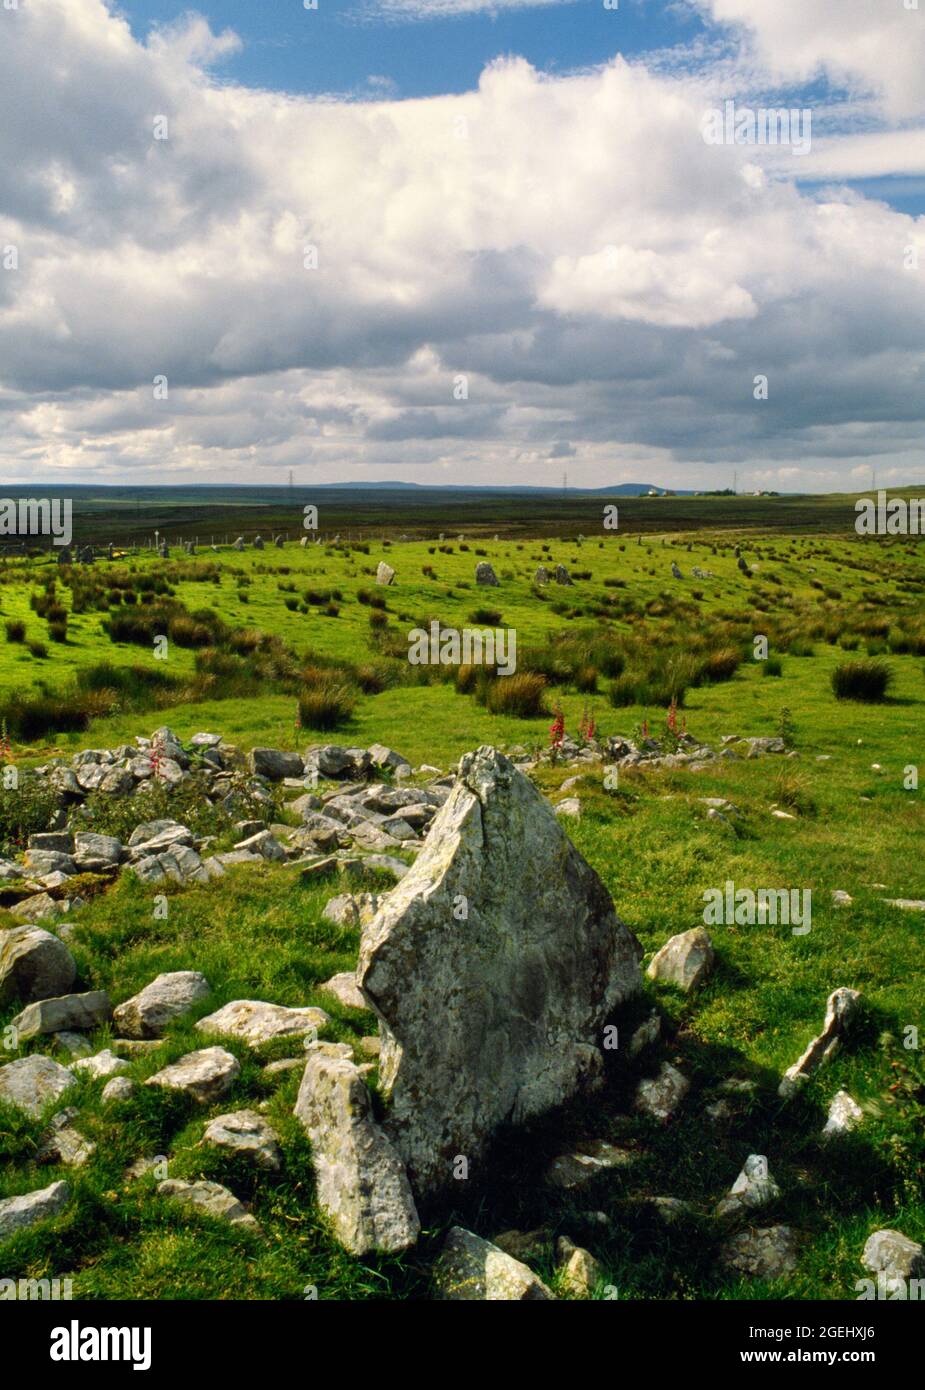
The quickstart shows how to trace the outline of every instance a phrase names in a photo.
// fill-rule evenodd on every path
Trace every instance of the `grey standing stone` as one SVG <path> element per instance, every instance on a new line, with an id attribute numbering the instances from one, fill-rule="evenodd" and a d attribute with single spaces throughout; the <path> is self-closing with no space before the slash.
<path id="1" fill-rule="evenodd" d="M 378 565 L 376 575 L 376 581 L 377 585 L 388 586 L 393 583 L 395 576 L 395 570 L 385 562 L 381 561 Z"/>
<path id="2" fill-rule="evenodd" d="M 606 888 L 563 831 L 547 802 L 520 771 L 496 750 L 486 747 L 465 756 L 448 800 L 437 815 L 421 854 L 363 932 L 357 981 L 380 1017 L 382 1087 L 391 1100 L 387 1127 L 419 1192 L 435 1191 L 452 1179 L 452 1158 L 462 1153 L 474 1164 L 497 1127 L 541 1114 L 602 1081 L 601 1028 L 609 1013 L 640 988 L 638 941 L 616 915 Z"/>
<path id="3" fill-rule="evenodd" d="M 499 581 L 491 564 L 483 560 L 476 566 L 475 577 L 477 586 L 490 586 L 495 587 L 499 586 Z"/>

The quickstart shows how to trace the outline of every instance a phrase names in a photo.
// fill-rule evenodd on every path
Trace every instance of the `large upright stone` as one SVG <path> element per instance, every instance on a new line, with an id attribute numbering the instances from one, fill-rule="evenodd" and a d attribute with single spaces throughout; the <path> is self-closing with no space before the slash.
<path id="1" fill-rule="evenodd" d="M 640 987 L 639 942 L 618 918 L 604 885 L 568 839 L 548 804 L 519 770 L 496 750 L 485 746 L 461 759 L 459 774 L 418 858 L 363 933 L 357 979 L 381 1021 L 380 1081 L 391 1102 L 386 1125 L 420 1195 L 435 1191 L 452 1179 L 455 1156 L 464 1155 L 473 1166 L 498 1127 L 546 1112 L 600 1081 L 602 1026 L 612 1011 Z"/>
<path id="2" fill-rule="evenodd" d="M 377 584 L 383 586 L 387 586 L 393 583 L 395 576 L 395 569 L 382 560 L 377 566 L 376 580 Z"/>
<path id="3" fill-rule="evenodd" d="M 499 581 L 491 564 L 486 561 L 482 561 L 476 566 L 475 577 L 477 585 L 482 586 L 499 586 Z"/>

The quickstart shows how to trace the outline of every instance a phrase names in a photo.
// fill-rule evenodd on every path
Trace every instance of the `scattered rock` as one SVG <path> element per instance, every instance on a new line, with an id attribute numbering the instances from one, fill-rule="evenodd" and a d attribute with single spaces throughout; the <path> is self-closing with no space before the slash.
<path id="1" fill-rule="evenodd" d="M 66 945 L 50 932 L 37 927 L 23 926 L 0 932 L 0 1007 L 17 997 L 28 1002 L 66 994 L 71 988 L 76 977 L 76 964 Z"/>
<path id="2" fill-rule="evenodd" d="M 555 1297 L 548 1287 L 525 1265 L 489 1242 L 458 1226 L 449 1230 L 443 1250 L 434 1267 L 434 1277 L 438 1298 L 451 1301 L 549 1301 Z"/>
<path id="3" fill-rule="evenodd" d="M 716 1208 L 716 1215 L 722 1217 L 737 1214 L 743 1211 L 760 1207 L 776 1200 L 780 1193 L 780 1189 L 770 1174 L 766 1157 L 759 1155 L 751 1155 L 747 1159 L 728 1195 L 719 1202 Z"/>
<path id="4" fill-rule="evenodd" d="M 20 1041 L 24 1041 L 37 1036 L 71 1030 L 90 1031 L 109 1021 L 113 1010 L 106 991 L 91 991 L 83 994 L 72 994 L 40 1000 L 29 1005 L 12 1020 L 11 1026 L 17 1029 Z"/>
<path id="5" fill-rule="evenodd" d="M 301 755 L 295 752 L 259 747 L 251 750 L 248 759 L 250 771 L 256 775 L 263 776 L 274 782 L 282 781 L 285 777 L 301 778 L 304 773 L 304 764 Z"/>
<path id="6" fill-rule="evenodd" d="M 247 1212 L 246 1208 L 226 1187 L 214 1182 L 203 1180 L 190 1182 L 179 1179 L 166 1179 L 158 1184 L 157 1191 L 159 1195 L 177 1200 L 185 1205 L 193 1207 L 209 1217 L 222 1220 L 256 1234 L 260 1234 L 260 1228 L 255 1218 Z"/>
<path id="7" fill-rule="evenodd" d="M 374 1250 L 399 1251 L 414 1245 L 420 1232 L 420 1224 L 405 1170 L 390 1140 L 373 1119 L 370 1096 L 361 1073 L 352 1062 L 314 1050 L 309 1055 L 294 1112 L 305 1129 L 312 1146 L 319 1204 L 330 1220 L 339 1241 L 351 1253 L 362 1256 Z"/>
<path id="8" fill-rule="evenodd" d="M 649 977 L 676 986 L 685 992 L 689 992 L 699 987 L 713 970 L 715 954 L 709 934 L 704 927 L 699 927 L 674 936 L 655 954 L 646 972 Z"/>
<path id="9" fill-rule="evenodd" d="M 22 1195 L 0 1200 L 0 1239 L 6 1239 L 17 1231 L 29 1228 L 62 1212 L 70 1200 L 70 1187 L 65 1181 L 56 1181 L 45 1188 Z"/>
<path id="10" fill-rule="evenodd" d="M 323 909 L 322 916 L 335 924 L 358 927 L 367 925 L 374 918 L 382 900 L 380 895 L 368 893 L 343 894 L 330 899 Z"/>
<path id="11" fill-rule="evenodd" d="M 210 992 L 210 985 L 203 974 L 193 971 L 175 971 L 159 975 L 138 993 L 122 1003 L 114 1011 L 113 1020 L 120 1033 L 128 1039 L 152 1039 L 162 1037 L 171 1023 L 189 1014 Z"/>
<path id="12" fill-rule="evenodd" d="M 666 1122 L 674 1115 L 690 1088 L 690 1081 L 684 1075 L 668 1062 L 663 1062 L 657 1077 L 640 1081 L 636 1093 L 634 1108 L 656 1120 Z"/>
<path id="13" fill-rule="evenodd" d="M 332 994 L 346 1007 L 358 1009 L 368 1009 L 369 1005 L 357 985 L 354 972 L 344 972 L 336 975 L 323 984 L 319 988 Z"/>
<path id="14" fill-rule="evenodd" d="M 278 1037 L 296 1037 L 312 1034 L 329 1022 L 329 1014 L 317 1007 L 291 1008 L 261 1001 L 237 1000 L 228 1003 L 220 1009 L 197 1022 L 196 1028 L 203 1032 L 241 1038 L 253 1048 Z"/>
<path id="15" fill-rule="evenodd" d="M 581 813 L 581 804 L 579 798 L 575 797 L 570 797 L 562 800 L 555 807 L 555 815 L 566 817 L 573 819 L 580 819 Z"/>
<path id="16" fill-rule="evenodd" d="M 71 1072 L 60 1065 L 51 1058 L 40 1054 L 33 1054 L 0 1067 L 0 1100 L 19 1108 L 34 1116 L 38 1116 L 51 1101 L 60 1099 L 69 1088 L 75 1084 L 75 1079 Z"/>
<path id="17" fill-rule="evenodd" d="M 203 1135 L 203 1142 L 242 1156 L 261 1168 L 277 1172 L 281 1166 L 281 1157 L 277 1135 L 270 1125 L 255 1111 L 245 1109 L 218 1116 L 209 1123 Z"/>
<path id="18" fill-rule="evenodd" d="M 125 1059 L 119 1058 L 111 1049 L 105 1049 L 94 1055 L 74 1062 L 70 1064 L 70 1070 L 82 1076 L 87 1076 L 93 1079 L 109 1078 L 126 1072 L 129 1068 L 129 1064 Z"/>
<path id="19" fill-rule="evenodd" d="M 925 1251 L 922 1246 L 898 1231 L 889 1228 L 876 1231 L 867 1239 L 862 1256 L 862 1262 L 865 1268 L 876 1274 L 882 1274 L 888 1279 L 900 1279 L 904 1281 L 925 1276 Z"/>
<path id="20" fill-rule="evenodd" d="M 628 1051 L 630 1059 L 635 1058 L 643 1050 L 658 1040 L 661 1033 L 661 1021 L 657 1011 L 653 1010 L 647 1020 L 635 1029 L 631 1036 Z"/>
<path id="21" fill-rule="evenodd" d="M 798 1261 L 797 1235 L 790 1227 L 779 1225 L 767 1228 L 746 1230 L 731 1237 L 723 1244 L 720 1256 L 722 1263 L 733 1270 L 751 1277 L 772 1280 L 780 1278 L 794 1271 Z"/>
<path id="22" fill-rule="evenodd" d="M 793 1095 L 815 1070 L 837 1052 L 858 1010 L 861 996 L 858 991 L 848 988 L 838 988 L 830 995 L 827 1002 L 823 1031 L 808 1046 L 800 1058 L 786 1072 L 779 1087 L 779 1095 L 786 1099 Z"/>
<path id="23" fill-rule="evenodd" d="M 842 890 L 834 890 L 832 893 L 832 904 L 837 907 L 848 906 L 852 905 L 853 901 L 853 896 Z"/>
<path id="24" fill-rule="evenodd" d="M 182 1091 L 203 1104 L 210 1104 L 224 1096 L 240 1075 L 240 1066 L 236 1058 L 221 1047 L 211 1047 L 192 1052 L 154 1074 L 145 1081 L 146 1085 Z"/>
<path id="25" fill-rule="evenodd" d="M 546 1170 L 545 1181 L 550 1186 L 567 1190 L 583 1186 L 606 1171 L 631 1165 L 639 1157 L 633 1151 L 616 1147 L 604 1141 L 594 1141 L 583 1150 L 564 1153 L 555 1158 Z"/>
<path id="26" fill-rule="evenodd" d="M 564 1290 L 577 1298 L 590 1298 L 596 1286 L 604 1281 L 604 1271 L 602 1267 L 587 1250 L 574 1245 L 567 1237 L 563 1236 L 558 1238 L 556 1250 L 558 1263 L 562 1266 L 561 1280 Z"/>
<path id="27" fill-rule="evenodd" d="M 117 1103 L 129 1100 L 135 1091 L 135 1083 L 124 1076 L 114 1076 L 104 1087 L 101 1094 L 102 1100 L 107 1103 Z"/>
<path id="28" fill-rule="evenodd" d="M 848 1133 L 862 1123 L 864 1116 L 862 1109 L 846 1091 L 840 1090 L 834 1097 L 830 1105 L 827 1120 L 821 1135 L 826 1138 Z"/>

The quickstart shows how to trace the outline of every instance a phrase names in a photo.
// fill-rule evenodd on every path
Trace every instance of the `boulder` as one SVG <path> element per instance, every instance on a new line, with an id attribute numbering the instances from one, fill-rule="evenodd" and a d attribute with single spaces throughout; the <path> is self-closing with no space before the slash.
<path id="1" fill-rule="evenodd" d="M 699 927 L 674 936 L 655 954 L 646 972 L 650 978 L 674 985 L 686 992 L 690 992 L 700 986 L 712 971 L 715 959 L 715 954 L 709 935 L 704 927 Z"/>
<path id="2" fill-rule="evenodd" d="M 555 1296 L 531 1269 L 495 1245 L 458 1226 L 449 1231 L 441 1254 L 434 1267 L 434 1277 L 438 1298 L 451 1301 L 551 1301 Z"/>
<path id="3" fill-rule="evenodd" d="M 560 564 L 555 566 L 555 582 L 560 585 L 568 586 L 572 586 L 573 582 L 566 567 Z"/>
<path id="4" fill-rule="evenodd" d="M 76 979 L 76 964 L 66 945 L 51 933 L 40 928 L 27 925 L 0 932 L 0 1008 L 15 998 L 31 1001 L 66 994 Z"/>
<path id="5" fill-rule="evenodd" d="M 13 916 L 28 922 L 38 922 L 48 917 L 55 917 L 59 911 L 58 905 L 46 891 L 31 896 L 16 903 L 10 910 Z"/>
<path id="6" fill-rule="evenodd" d="M 391 585 L 395 578 L 395 570 L 385 562 L 381 561 L 378 565 L 376 575 L 376 581 L 377 585 L 386 586 Z"/>
<path id="7" fill-rule="evenodd" d="M 75 836 L 75 850 L 74 859 L 80 872 L 99 872 L 114 867 L 119 863 L 124 851 L 121 842 L 114 837 L 90 832 L 78 832 Z"/>
<path id="8" fill-rule="evenodd" d="M 12 1020 L 12 1026 L 17 1029 L 20 1041 L 24 1041 L 37 1036 L 71 1030 L 90 1031 L 109 1021 L 112 1014 L 112 1007 L 108 994 L 104 991 L 91 991 L 84 993 L 67 995 L 40 1000 L 30 1004 Z"/>
<path id="9" fill-rule="evenodd" d="M 887 1280 L 900 1279 L 904 1281 L 925 1276 L 925 1251 L 921 1245 L 898 1231 L 886 1228 L 878 1230 L 871 1235 L 865 1244 L 862 1256 L 863 1267 L 876 1274 L 883 1274 Z"/>
<path id="10" fill-rule="evenodd" d="M 74 1075 L 51 1058 L 40 1054 L 32 1054 L 0 1067 L 0 1100 L 17 1107 L 36 1117 L 51 1101 L 59 1099 L 75 1082 Z"/>
<path id="11" fill-rule="evenodd" d="M 499 587 L 499 581 L 491 564 L 487 562 L 483 561 L 476 566 L 475 576 L 476 584 L 480 586 L 488 586 Z"/>
<path id="12" fill-rule="evenodd" d="M 322 913 L 323 918 L 338 925 L 361 927 L 372 921 L 382 902 L 382 896 L 371 893 L 359 893 L 355 894 L 341 894 L 331 899 L 326 903 Z"/>
<path id="13" fill-rule="evenodd" d="M 390 1103 L 387 1127 L 419 1193 L 434 1191 L 452 1179 L 452 1158 L 462 1153 L 474 1164 L 498 1126 L 542 1114 L 603 1080 L 600 1040 L 605 1018 L 640 987 L 639 943 L 617 916 L 604 885 L 569 840 L 546 801 L 518 769 L 494 749 L 484 747 L 462 758 L 459 774 L 419 856 L 362 934 L 357 981 L 379 1015 L 382 1040 L 381 1081 Z"/>
<path id="14" fill-rule="evenodd" d="M 349 1252 L 361 1256 L 376 1250 L 395 1252 L 414 1246 L 420 1232 L 420 1224 L 405 1169 L 391 1142 L 372 1116 L 371 1099 L 362 1073 L 352 1061 L 313 1049 L 308 1058 L 295 1109 L 312 1145 L 319 1204 L 332 1224 L 336 1237 Z"/>
<path id="15" fill-rule="evenodd" d="M 201 1104 L 210 1104 L 224 1096 L 233 1085 L 240 1073 L 240 1066 L 236 1058 L 224 1049 L 216 1046 L 198 1050 L 188 1054 L 154 1074 L 146 1080 L 145 1085 L 183 1091 Z"/>
<path id="16" fill-rule="evenodd" d="M 282 781 L 285 777 L 299 778 L 303 777 L 304 765 L 301 755 L 295 752 L 262 747 L 252 749 L 248 758 L 248 765 L 251 772 L 265 777 L 273 782 Z"/>
<path id="17" fill-rule="evenodd" d="M 292 1008 L 260 1001 L 238 1000 L 227 1003 L 217 1011 L 199 1020 L 195 1026 L 202 1032 L 241 1038 L 253 1047 L 278 1037 L 297 1037 L 311 1034 L 329 1022 L 329 1017 L 323 1009 L 312 1007 Z"/>
<path id="18" fill-rule="evenodd" d="M 0 1240 L 4 1240 L 18 1231 L 26 1229 L 42 1221 L 59 1215 L 70 1201 L 70 1188 L 65 1181 L 56 1181 L 45 1188 L 22 1195 L 0 1200 Z"/>
<path id="19" fill-rule="evenodd" d="M 159 975 L 138 993 L 122 1003 L 114 1011 L 113 1020 L 120 1034 L 125 1038 L 142 1039 L 162 1037 L 171 1023 L 189 1013 L 210 991 L 210 985 L 203 974 L 193 971 L 176 971 Z"/>

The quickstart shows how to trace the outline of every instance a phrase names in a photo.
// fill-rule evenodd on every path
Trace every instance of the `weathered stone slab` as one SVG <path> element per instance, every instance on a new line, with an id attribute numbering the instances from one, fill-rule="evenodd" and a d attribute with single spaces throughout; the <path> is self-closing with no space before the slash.
<path id="1" fill-rule="evenodd" d="M 391 1102 L 387 1127 L 419 1193 L 432 1192 L 451 1180 L 453 1159 L 462 1153 L 474 1164 L 497 1127 L 543 1113 L 600 1082 L 603 1064 L 600 1049 L 604 1019 L 640 986 L 639 943 L 617 916 L 604 885 L 568 839 L 549 806 L 523 774 L 496 750 L 485 747 L 463 757 L 452 793 L 436 817 L 422 852 L 363 933 L 357 980 L 381 1019 L 381 1083 Z"/>
<path id="2" fill-rule="evenodd" d="M 51 933 L 38 927 L 23 926 L 0 932 L 0 1007 L 17 997 L 29 1001 L 63 995 L 69 991 L 76 976 L 76 964 L 66 945 Z"/>
<path id="3" fill-rule="evenodd" d="M 120 1004 L 114 1011 L 113 1020 L 121 1036 L 132 1039 L 149 1039 L 162 1037 L 171 1023 L 189 1013 L 210 991 L 210 985 L 203 974 L 193 971 L 177 971 L 160 974 L 137 994 Z"/>
<path id="4" fill-rule="evenodd" d="M 449 1232 L 442 1252 L 434 1268 L 434 1277 L 439 1298 L 451 1301 L 551 1301 L 555 1296 L 530 1268 L 491 1243 L 460 1227 L 454 1227 Z"/>
<path id="5" fill-rule="evenodd" d="M 353 1254 L 361 1255 L 377 1250 L 393 1252 L 413 1246 L 420 1232 L 420 1224 L 404 1166 L 390 1141 L 373 1119 L 370 1096 L 361 1072 L 352 1061 L 314 1049 L 309 1055 L 294 1112 L 303 1125 L 312 1145 L 319 1203 L 330 1220 L 339 1241 Z"/>

